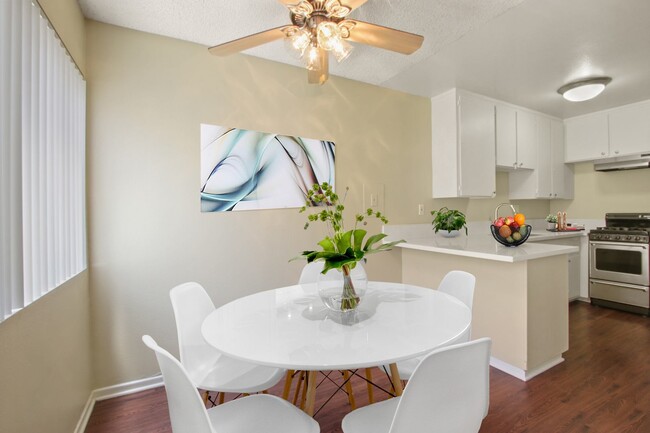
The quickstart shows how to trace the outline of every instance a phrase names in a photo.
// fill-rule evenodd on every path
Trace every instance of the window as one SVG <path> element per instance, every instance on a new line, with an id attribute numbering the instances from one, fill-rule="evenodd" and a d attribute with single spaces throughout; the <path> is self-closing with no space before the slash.
<path id="1" fill-rule="evenodd" d="M 85 81 L 63 45 L 38 6 L 27 0 L 0 0 L 0 321 L 86 269 L 85 188 Z"/>

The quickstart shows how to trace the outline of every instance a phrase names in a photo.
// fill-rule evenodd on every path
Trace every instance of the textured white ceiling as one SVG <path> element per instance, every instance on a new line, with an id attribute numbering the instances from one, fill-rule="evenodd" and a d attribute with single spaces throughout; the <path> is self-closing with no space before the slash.
<path id="1" fill-rule="evenodd" d="M 382 84 L 384 86 L 423 96 L 433 96 L 453 87 L 458 87 L 565 118 L 618 106 L 650 98 L 650 0 L 528 0 L 519 6 L 508 11 L 415 65 Z M 599 75 L 611 76 L 613 80 L 600 96 L 590 101 L 574 103 L 563 100 L 557 93 L 557 89 L 568 82 Z"/>
<path id="2" fill-rule="evenodd" d="M 342 63 L 330 62 L 332 74 L 373 84 L 380 84 L 414 64 L 432 55 L 443 47 L 523 1 L 523 0 L 369 0 L 349 16 L 364 21 L 423 35 L 425 39 L 422 48 L 412 55 L 408 56 L 358 44 L 350 57 Z M 219 44 L 251 34 L 290 23 L 288 10 L 276 0 L 79 0 L 84 15 L 88 18 L 115 25 L 211 46 Z M 247 54 L 284 63 L 299 65 L 300 61 L 292 57 L 281 40 L 246 51 Z"/>
<path id="3" fill-rule="evenodd" d="M 357 44 L 351 56 L 341 64 L 330 62 L 332 74 L 427 97 L 434 96 L 452 87 L 458 87 L 565 118 L 650 98 L 650 0 L 370 0 L 350 15 L 354 18 L 423 35 L 425 39 L 422 48 L 411 57 Z M 211 46 L 289 23 L 288 10 L 275 0 L 78 0 L 86 17 L 107 23 Z M 576 103 L 565 102 L 555 91 L 569 81 L 600 74 L 609 75 L 614 79 L 602 95 L 591 101 Z M 289 64 L 300 65 L 286 50 L 281 40 L 245 52 L 252 55 Z"/>

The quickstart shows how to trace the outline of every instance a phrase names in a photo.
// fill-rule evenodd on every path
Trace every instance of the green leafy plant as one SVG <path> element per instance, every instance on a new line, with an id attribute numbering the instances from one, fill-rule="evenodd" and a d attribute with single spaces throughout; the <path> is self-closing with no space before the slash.
<path id="1" fill-rule="evenodd" d="M 553 214 L 550 214 L 545 218 L 546 222 L 551 223 L 557 223 L 557 216 Z"/>
<path id="2" fill-rule="evenodd" d="M 358 228 L 359 224 L 366 225 L 366 218 L 371 217 L 379 219 L 382 223 L 387 224 L 389 220 L 380 212 L 367 209 L 365 213 L 355 214 L 354 227 L 350 230 L 345 230 L 343 214 L 344 208 L 344 202 L 349 188 L 346 188 L 346 194 L 341 201 L 329 183 L 313 184 L 313 186 L 307 193 L 307 198 L 304 206 L 300 210 L 301 214 L 314 206 L 323 207 L 323 209 L 309 215 L 304 229 L 308 228 L 312 222 L 320 221 L 326 223 L 328 235 L 318 243 L 322 250 L 310 250 L 304 251 L 296 258 L 306 258 L 307 262 L 324 261 L 323 275 L 334 268 L 341 271 L 344 277 L 343 298 L 345 305 L 341 305 L 343 310 L 355 309 L 360 299 L 355 294 L 349 274 L 359 261 L 363 260 L 367 255 L 389 250 L 403 240 L 386 243 L 380 243 L 387 235 L 382 233 L 376 234 L 369 237 L 364 241 L 368 231 Z"/>
<path id="3" fill-rule="evenodd" d="M 466 218 L 464 214 L 457 210 L 451 210 L 446 207 L 440 208 L 442 209 L 431 211 L 431 214 L 434 218 L 432 222 L 433 228 L 436 233 L 441 230 L 449 232 L 453 230 L 459 230 L 463 228 L 465 229 L 465 233 L 467 234 Z"/>

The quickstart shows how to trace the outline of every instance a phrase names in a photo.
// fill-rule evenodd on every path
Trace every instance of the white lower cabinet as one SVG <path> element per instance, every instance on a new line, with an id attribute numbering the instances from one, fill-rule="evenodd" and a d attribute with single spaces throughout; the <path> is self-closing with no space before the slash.
<path id="1" fill-rule="evenodd" d="M 581 254 L 587 254 L 587 251 L 582 248 L 581 237 L 577 237 L 573 237 L 559 238 L 551 240 L 541 241 L 531 241 L 538 243 L 559 245 L 576 246 L 581 249 L 578 253 L 568 254 L 567 256 L 568 268 L 569 290 L 568 299 L 569 301 L 574 300 L 580 297 L 581 289 L 581 284 L 586 283 L 587 279 L 586 277 L 588 270 L 585 266 L 582 265 Z M 534 238 L 529 238 L 529 242 Z"/>

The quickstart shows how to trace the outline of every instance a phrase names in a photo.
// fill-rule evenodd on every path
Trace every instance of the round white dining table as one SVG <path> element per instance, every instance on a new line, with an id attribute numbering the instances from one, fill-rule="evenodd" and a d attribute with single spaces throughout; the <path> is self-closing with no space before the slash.
<path id="1" fill-rule="evenodd" d="M 313 414 L 315 372 L 326 370 L 346 370 L 390 364 L 393 385 L 398 396 L 402 390 L 395 362 L 426 354 L 440 346 L 452 343 L 468 331 L 471 323 L 471 310 L 463 303 L 454 297 L 436 290 L 411 285 L 385 282 L 368 282 L 368 287 L 356 312 L 339 313 L 328 310 L 319 298 L 316 283 L 290 286 L 261 292 L 238 299 L 219 307 L 206 318 L 202 326 L 202 333 L 207 343 L 228 356 L 257 364 L 295 370 L 308 370 L 312 380 L 308 382 L 306 411 Z"/>

